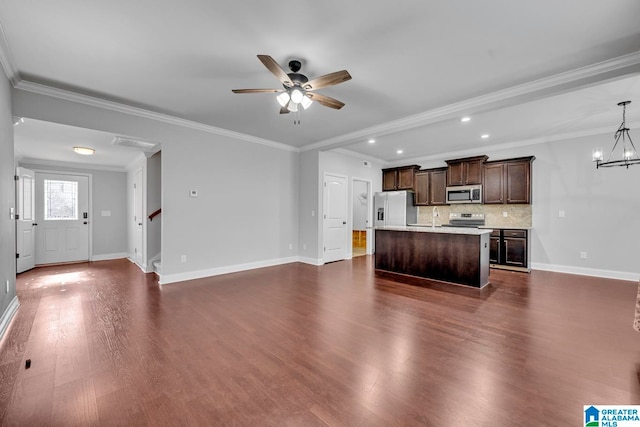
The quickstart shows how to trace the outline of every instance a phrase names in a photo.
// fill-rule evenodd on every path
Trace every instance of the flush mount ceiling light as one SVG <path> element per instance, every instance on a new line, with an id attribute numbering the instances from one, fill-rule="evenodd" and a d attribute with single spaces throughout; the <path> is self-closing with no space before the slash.
<path id="1" fill-rule="evenodd" d="M 374 144 L 376 142 L 375 139 L 369 139 L 368 142 L 370 144 Z"/>
<path id="2" fill-rule="evenodd" d="M 281 107 L 280 114 L 294 113 L 294 124 L 300 124 L 300 106 L 306 110 L 315 101 L 324 106 L 338 110 L 346 104 L 333 98 L 313 92 L 318 89 L 339 84 L 351 79 L 350 74 L 345 70 L 338 71 L 309 80 L 305 75 L 298 73 L 302 65 L 299 60 L 290 60 L 289 67 L 292 73 L 286 73 L 274 59 L 268 55 L 258 55 L 258 58 L 265 66 L 283 84 L 283 89 L 233 89 L 233 93 L 280 93 L 276 98 Z"/>
<path id="3" fill-rule="evenodd" d="M 596 161 L 596 168 L 604 167 L 623 166 L 627 168 L 631 165 L 636 164 L 640 164 L 640 158 L 633 143 L 629 133 L 629 128 L 626 127 L 626 106 L 632 102 L 630 101 L 624 101 L 616 104 L 623 107 L 623 116 L 621 124 L 615 133 L 614 138 L 614 145 L 606 161 L 604 161 L 603 151 L 602 148 L 596 148 L 592 150 L 592 158 L 595 163 Z M 621 157 L 617 159 L 614 154 L 621 139 L 622 139 L 621 150 L 620 149 Z"/>
<path id="4" fill-rule="evenodd" d="M 484 134 L 480 136 L 482 137 L 480 138 L 484 139 L 488 139 L 490 135 L 488 134 Z"/>
<path id="5" fill-rule="evenodd" d="M 467 116 L 468 117 L 463 117 L 459 120 L 462 122 L 468 122 L 472 119 L 471 118 Z"/>
<path id="6" fill-rule="evenodd" d="M 74 146 L 76 147 L 73 147 L 74 152 L 75 152 L 82 155 L 92 155 L 95 153 L 95 149 L 84 147 Z"/>

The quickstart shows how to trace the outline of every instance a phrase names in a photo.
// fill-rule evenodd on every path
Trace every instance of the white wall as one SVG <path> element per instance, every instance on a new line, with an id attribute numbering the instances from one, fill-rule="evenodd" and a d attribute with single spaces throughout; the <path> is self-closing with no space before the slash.
<path id="1" fill-rule="evenodd" d="M 63 167 L 54 165 L 32 164 L 19 162 L 20 166 L 34 170 L 74 173 L 91 175 L 92 208 L 92 216 L 90 220 L 92 224 L 92 243 L 91 252 L 92 260 L 101 260 L 125 257 L 127 253 L 127 243 L 126 220 L 127 209 L 126 200 L 126 173 L 122 172 Z M 111 216 L 102 216 L 102 211 L 109 211 Z"/>
<path id="2" fill-rule="evenodd" d="M 319 212 L 321 211 L 319 199 L 319 152 L 315 150 L 300 153 L 299 158 L 299 204 L 298 208 L 299 228 L 299 252 L 300 258 L 303 262 L 311 264 L 318 265 L 322 263 L 319 247 L 320 246 L 318 224 Z"/>
<path id="3" fill-rule="evenodd" d="M 162 249 L 163 282 L 166 275 L 174 275 L 177 280 L 186 277 L 180 273 L 193 272 L 197 275 L 209 275 L 236 269 L 289 262 L 297 259 L 298 225 L 298 167 L 296 153 L 242 141 L 210 135 L 204 142 L 185 139 L 173 144 L 163 144 L 162 157 L 163 208 Z M 192 189 L 198 192 L 198 198 L 189 197 Z M 187 257 L 187 263 L 180 262 L 183 255 Z"/>
<path id="4" fill-rule="evenodd" d="M 15 220 L 10 217 L 10 210 L 15 208 L 15 186 L 13 178 L 15 174 L 13 130 L 10 85 L 3 71 L 0 71 L 0 239 L 0 340 L 17 308 L 18 301 L 16 297 L 15 279 L 16 277 L 15 250 Z M 6 293 L 6 281 L 9 281 L 9 291 Z"/>

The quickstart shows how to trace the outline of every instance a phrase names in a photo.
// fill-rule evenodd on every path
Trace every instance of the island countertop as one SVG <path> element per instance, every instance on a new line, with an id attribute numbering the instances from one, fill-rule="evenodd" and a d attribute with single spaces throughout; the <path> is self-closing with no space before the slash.
<path id="1" fill-rule="evenodd" d="M 433 227 L 429 225 L 415 225 L 402 226 L 379 226 L 374 228 L 377 230 L 400 231 L 416 232 L 439 233 L 456 234 L 477 235 L 490 234 L 493 230 L 490 228 L 458 227 L 437 226 Z"/>
<path id="2" fill-rule="evenodd" d="M 489 283 L 489 246 L 491 229 L 466 228 L 462 227 L 383 226 L 375 228 L 375 269 L 379 270 L 481 288 Z"/>

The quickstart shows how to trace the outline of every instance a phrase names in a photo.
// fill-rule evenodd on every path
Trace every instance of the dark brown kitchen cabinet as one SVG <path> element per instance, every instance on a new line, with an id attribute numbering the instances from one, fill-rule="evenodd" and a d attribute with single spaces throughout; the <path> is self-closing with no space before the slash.
<path id="1" fill-rule="evenodd" d="M 483 169 L 483 202 L 486 204 L 529 204 L 531 200 L 531 164 L 535 157 L 534 156 L 497 161 L 485 162 Z"/>
<path id="2" fill-rule="evenodd" d="M 503 230 L 504 263 L 504 264 L 508 266 L 526 268 L 527 266 L 527 230 Z"/>
<path id="3" fill-rule="evenodd" d="M 420 170 L 415 172 L 414 179 L 415 200 L 414 204 L 418 206 L 446 205 L 446 180 L 447 168 L 438 168 L 434 169 Z"/>
<path id="4" fill-rule="evenodd" d="M 447 175 L 447 186 L 482 184 L 483 172 L 483 166 L 488 157 L 483 155 L 474 157 L 451 160 L 447 160 L 446 162 L 448 166 Z"/>
<path id="5" fill-rule="evenodd" d="M 420 169 L 420 165 L 413 165 L 409 166 L 406 166 L 395 168 L 382 169 L 383 176 L 382 179 L 383 183 L 382 188 L 383 191 L 405 190 L 410 190 L 414 189 L 414 175 L 416 171 Z"/>
<path id="6" fill-rule="evenodd" d="M 490 266 L 495 268 L 510 269 L 520 271 L 529 271 L 529 243 L 528 230 L 522 229 L 494 229 L 490 236 Z"/>

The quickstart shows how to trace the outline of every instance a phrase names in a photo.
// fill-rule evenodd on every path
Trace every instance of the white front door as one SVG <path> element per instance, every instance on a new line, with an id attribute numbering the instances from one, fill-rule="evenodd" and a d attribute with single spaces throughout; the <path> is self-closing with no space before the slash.
<path id="1" fill-rule="evenodd" d="M 143 265 L 143 226 L 144 222 L 143 215 L 143 191 L 142 169 L 140 169 L 135 172 L 134 183 L 134 246 L 134 262 L 141 266 Z"/>
<path id="2" fill-rule="evenodd" d="M 89 189 L 88 176 L 45 173 L 36 173 L 36 264 L 46 264 L 89 260 L 89 225 L 88 195 Z"/>
<path id="3" fill-rule="evenodd" d="M 343 176 L 329 174 L 325 174 L 324 178 L 323 189 L 323 259 L 324 263 L 346 259 L 347 235 L 347 178 Z"/>
<path id="4" fill-rule="evenodd" d="M 16 176 L 18 177 L 16 191 L 17 198 L 16 203 L 17 208 L 16 217 L 16 246 L 17 256 L 16 262 L 17 274 L 34 268 L 35 263 L 35 226 L 36 226 L 34 201 L 35 193 L 35 175 L 33 171 L 18 166 Z"/>

